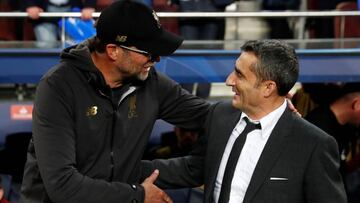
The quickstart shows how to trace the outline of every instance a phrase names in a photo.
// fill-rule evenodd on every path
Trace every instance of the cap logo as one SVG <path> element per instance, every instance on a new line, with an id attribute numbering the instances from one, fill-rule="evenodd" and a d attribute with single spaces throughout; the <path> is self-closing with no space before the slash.
<path id="1" fill-rule="evenodd" d="M 114 40 L 121 43 L 122 43 L 126 41 L 127 40 L 127 36 L 123 36 L 117 35 L 116 39 Z"/>
<path id="2" fill-rule="evenodd" d="M 152 14 L 157 23 L 157 27 L 160 28 L 161 26 L 159 18 L 154 10 L 153 10 Z"/>

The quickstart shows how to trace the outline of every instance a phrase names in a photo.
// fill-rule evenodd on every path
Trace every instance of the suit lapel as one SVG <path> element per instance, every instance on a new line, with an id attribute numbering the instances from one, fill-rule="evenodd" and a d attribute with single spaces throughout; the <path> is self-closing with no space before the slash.
<path id="1" fill-rule="evenodd" d="M 209 195 L 212 195 L 206 198 L 208 200 L 212 199 L 215 181 L 217 176 L 218 171 L 225 148 L 231 134 L 234 128 L 239 120 L 241 114 L 240 110 L 232 113 L 221 119 L 217 118 L 215 119 L 219 119 L 216 126 L 212 127 L 210 132 L 213 136 L 212 140 L 216 140 L 208 151 L 207 154 L 209 161 L 208 167 L 209 171 L 208 175 L 209 179 L 208 186 Z"/>
<path id="2" fill-rule="evenodd" d="M 268 177 L 271 170 L 276 161 L 287 143 L 285 138 L 289 135 L 289 132 L 292 127 L 292 112 L 287 108 L 275 126 L 265 146 L 257 164 L 253 174 L 249 185 L 244 198 L 244 203 L 249 202 L 254 196 L 257 192 L 260 187 Z"/>

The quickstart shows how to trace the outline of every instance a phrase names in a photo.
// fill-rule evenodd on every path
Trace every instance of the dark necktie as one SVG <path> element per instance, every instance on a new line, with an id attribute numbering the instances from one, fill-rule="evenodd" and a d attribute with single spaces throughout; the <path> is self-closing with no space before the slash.
<path id="1" fill-rule="evenodd" d="M 241 151 L 246 140 L 247 134 L 256 129 L 261 129 L 261 125 L 257 124 L 251 123 L 247 117 L 244 117 L 246 124 L 245 128 L 239 136 L 238 136 L 233 145 L 227 162 L 223 178 L 221 186 L 221 189 L 218 203 L 228 203 L 229 201 L 231 186 L 232 181 L 234 173 L 240 154 Z"/>

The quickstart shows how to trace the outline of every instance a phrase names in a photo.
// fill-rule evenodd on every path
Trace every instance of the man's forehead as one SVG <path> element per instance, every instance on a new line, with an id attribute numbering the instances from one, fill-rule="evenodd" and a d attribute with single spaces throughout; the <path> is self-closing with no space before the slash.
<path id="1" fill-rule="evenodd" d="M 242 52 L 238 58 L 237 59 L 235 63 L 237 63 L 234 65 L 239 66 L 240 64 L 243 65 L 250 65 L 250 66 L 256 63 L 258 59 L 257 59 L 256 55 L 252 52 Z"/>

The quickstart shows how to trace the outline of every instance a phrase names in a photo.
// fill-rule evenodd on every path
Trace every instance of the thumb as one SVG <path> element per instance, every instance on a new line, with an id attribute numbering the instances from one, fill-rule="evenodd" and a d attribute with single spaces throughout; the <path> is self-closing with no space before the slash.
<path id="1" fill-rule="evenodd" d="M 154 183 L 159 175 L 159 170 L 157 169 L 155 170 L 154 171 L 148 178 L 145 178 L 147 179 L 143 182 Z"/>

